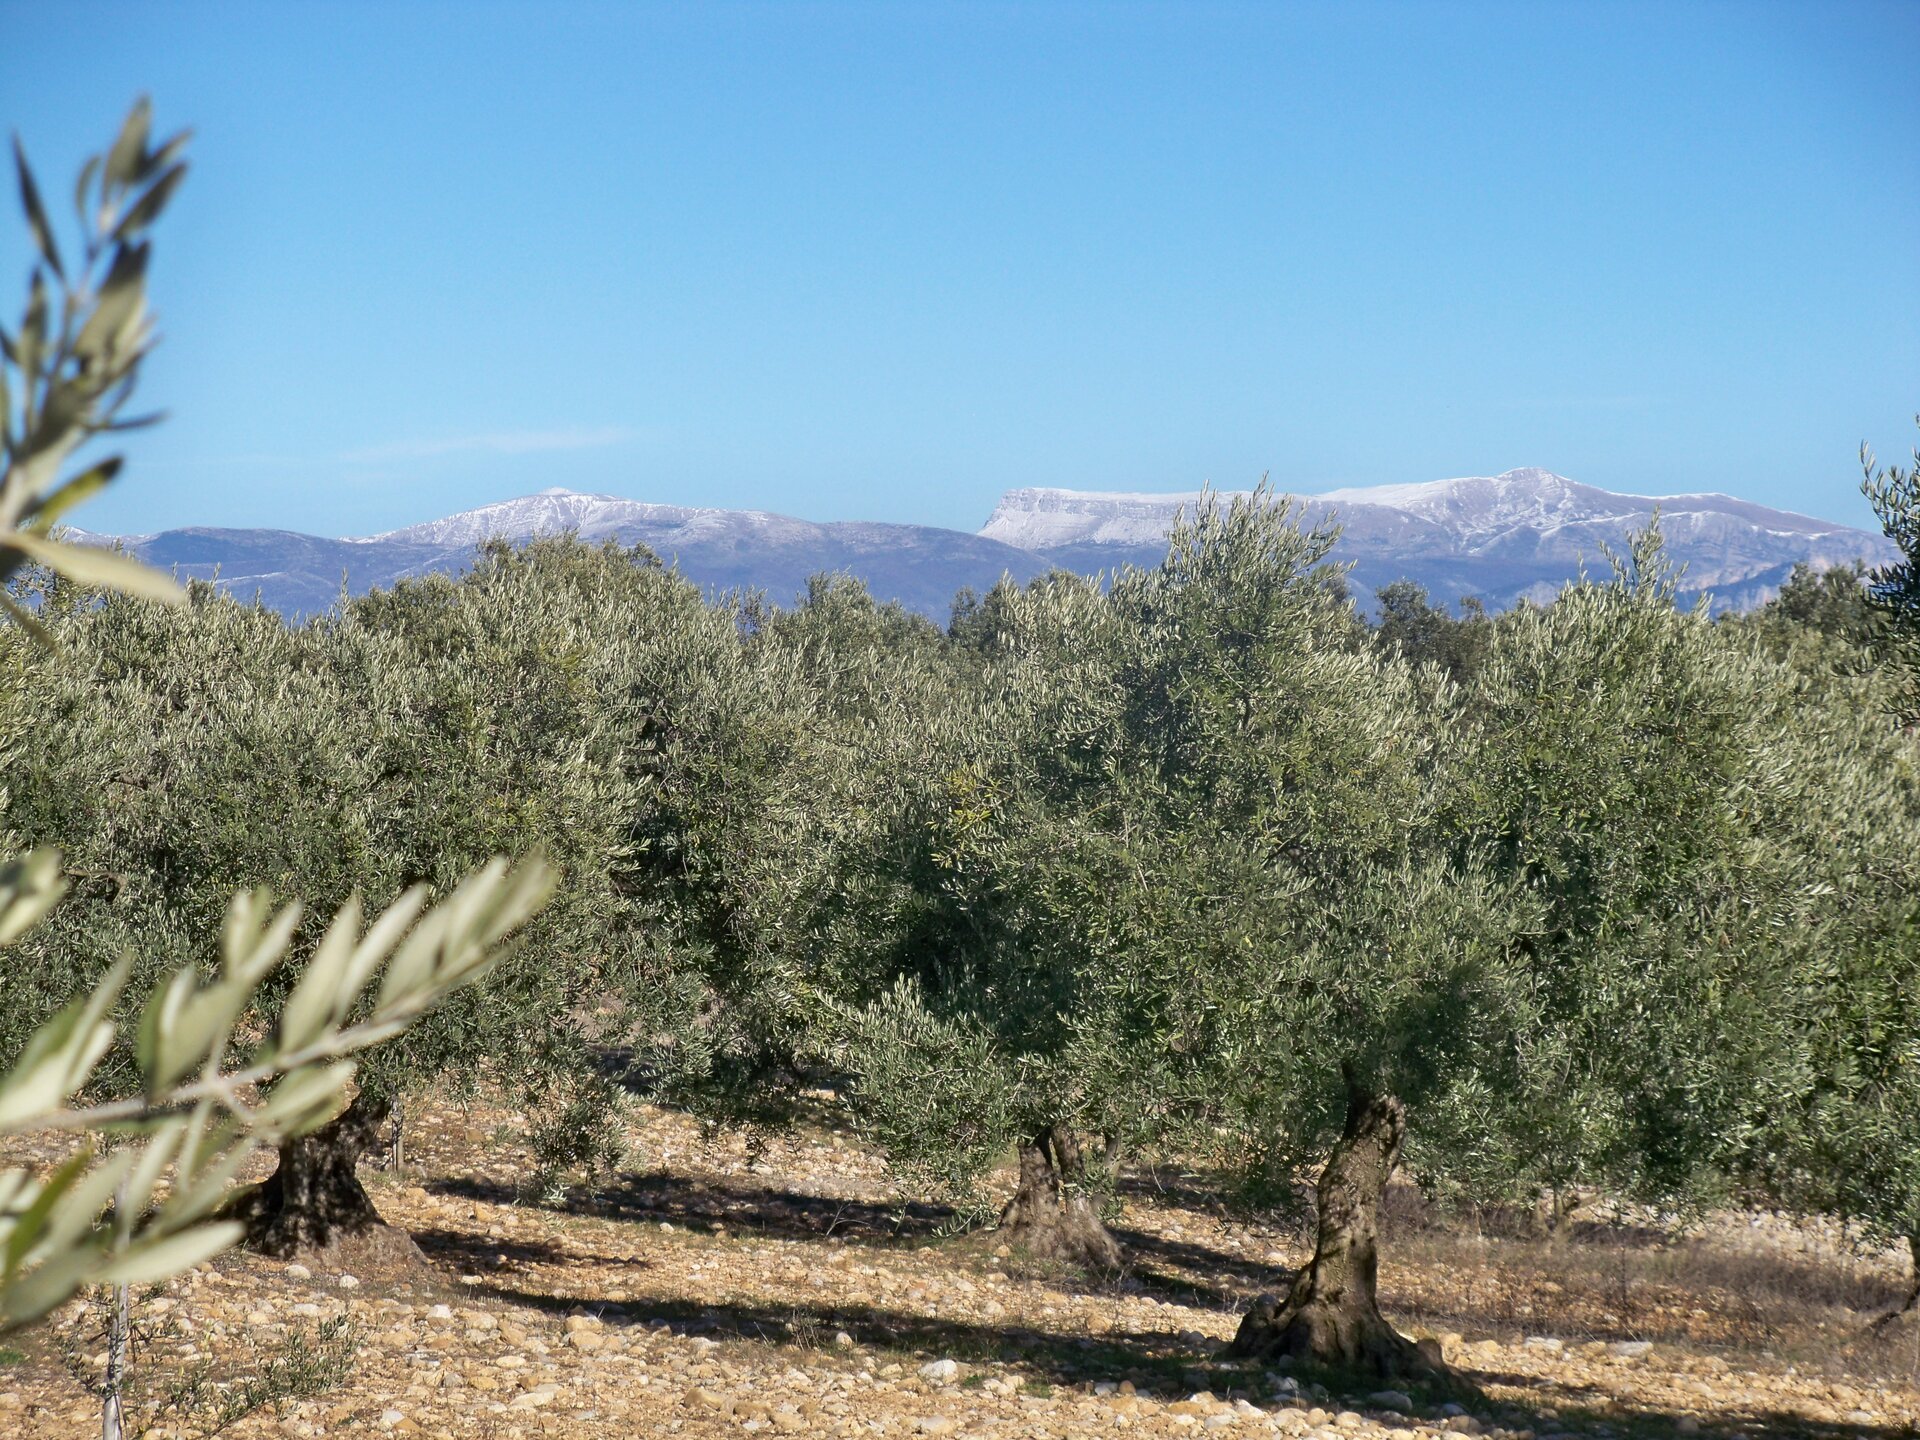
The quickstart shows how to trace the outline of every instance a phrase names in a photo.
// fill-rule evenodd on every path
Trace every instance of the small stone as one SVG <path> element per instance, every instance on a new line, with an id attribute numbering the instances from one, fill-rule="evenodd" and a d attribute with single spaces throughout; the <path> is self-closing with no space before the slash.
<path id="1" fill-rule="evenodd" d="M 670 1234 L 674 1233 L 675 1227 L 669 1222 L 661 1221 L 658 1227 L 660 1233 L 666 1234 Z"/>
<path id="2" fill-rule="evenodd" d="M 312 1272 L 307 1266 L 297 1263 L 293 1263 L 285 1266 L 284 1273 L 289 1279 L 297 1281 L 306 1281 L 312 1279 Z"/>
<path id="3" fill-rule="evenodd" d="M 336 1283 L 339 1288 L 350 1290 L 359 1288 L 360 1282 L 358 1278 L 350 1274 L 342 1274 L 337 1277 Z"/>
<path id="4" fill-rule="evenodd" d="M 960 1368 L 957 1362 L 949 1358 L 942 1358 L 927 1363 L 921 1366 L 919 1370 L 921 1377 L 933 1383 L 940 1384 L 950 1384 L 959 1377 Z"/>
<path id="5" fill-rule="evenodd" d="M 385 1428 L 391 1428 L 397 1425 L 406 1418 L 403 1412 L 397 1409 L 387 1409 L 382 1412 L 379 1418 L 380 1425 Z"/>
<path id="6" fill-rule="evenodd" d="M 956 1420 L 945 1416 L 927 1416 L 917 1418 L 914 1423 L 915 1432 L 922 1434 L 940 1436 L 952 1434 L 958 1428 Z"/>
<path id="7" fill-rule="evenodd" d="M 1632 1359 L 1646 1356 L 1653 1348 L 1652 1342 L 1643 1340 L 1614 1342 L 1606 1346 L 1607 1353 L 1616 1357 Z"/>
<path id="8" fill-rule="evenodd" d="M 1539 1336 L 1527 1336 L 1523 1343 L 1525 1348 L 1544 1351 L 1551 1353 L 1558 1353 L 1564 1349 L 1564 1342 L 1557 1337 Z"/>
<path id="9" fill-rule="evenodd" d="M 1389 1389 L 1373 1392 L 1367 1396 L 1367 1403 L 1375 1407 L 1404 1414 L 1411 1413 L 1414 1407 L 1413 1399 L 1403 1392 Z"/>
<path id="10" fill-rule="evenodd" d="M 847 1331 L 841 1330 L 836 1332 L 833 1338 L 833 1342 L 836 1347 L 845 1348 L 853 1346 L 855 1342 L 853 1337 Z"/>
<path id="11" fill-rule="evenodd" d="M 1690 1416 L 1683 1416 L 1676 1423 L 1675 1429 L 1678 1434 L 1685 1435 L 1696 1435 L 1700 1433 L 1701 1427 L 1699 1421 Z"/>

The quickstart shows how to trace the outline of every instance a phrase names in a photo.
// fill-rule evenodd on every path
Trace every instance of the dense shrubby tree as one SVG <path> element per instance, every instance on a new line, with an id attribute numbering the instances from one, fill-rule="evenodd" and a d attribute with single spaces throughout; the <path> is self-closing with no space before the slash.
<path id="1" fill-rule="evenodd" d="M 1913 463 L 1904 469 L 1898 466 L 1877 467 L 1871 449 L 1862 445 L 1863 489 L 1886 535 L 1901 551 L 1902 559 L 1872 572 L 1867 583 L 1871 598 L 1888 623 L 1888 643 L 1906 680 L 1901 704 L 1907 724 L 1920 714 L 1920 447 L 1913 452 Z"/>
<path id="2" fill-rule="evenodd" d="M 1096 586 L 1077 577 L 1057 576 L 992 592 L 976 613 L 976 632 L 959 641 L 947 704 L 927 716 L 928 745 L 909 787 L 893 796 L 902 823 L 887 834 L 883 864 L 908 879 L 913 904 L 897 913 L 898 934 L 866 987 L 868 1006 L 854 1030 L 855 1105 L 896 1157 L 907 1156 L 961 1188 L 1011 1142 L 1019 1151 L 1019 1184 L 1002 1222 L 1011 1237 L 1033 1252 L 1102 1267 L 1117 1262 L 1118 1250 L 1100 1221 L 1085 1154 L 1085 1135 L 1117 1138 L 1129 1127 L 1127 1112 L 1153 1090 L 1148 1077 L 1135 1072 L 1125 1093 L 1110 1082 L 1124 1039 L 1125 1016 L 1092 1007 L 1085 981 L 1091 957 L 1125 923 L 1126 893 L 1107 885 L 1103 923 L 1092 923 L 1087 911 L 1095 847 L 1127 803 L 1112 748 L 1118 712 L 1110 609 Z"/>
<path id="3" fill-rule="evenodd" d="M 87 983 L 81 996 L 35 1026 L 26 984 L 9 985 L 4 1042 L 9 1068 L 0 1081 L 0 1134 L 53 1127 L 88 1134 L 135 1132 L 103 1160 L 85 1148 L 46 1178 L 15 1168 L 0 1173 L 0 1327 L 43 1314 L 82 1286 L 106 1281 L 117 1286 L 103 1403 L 103 1433 L 118 1436 L 129 1281 L 172 1275 L 233 1242 L 238 1227 L 208 1219 L 257 1143 L 309 1132 L 338 1108 L 357 1053 L 404 1030 L 448 994 L 484 975 L 500 939 L 539 907 L 550 877 L 537 864 L 510 876 L 495 864 L 469 877 L 442 905 L 423 915 L 420 891 L 403 894 L 362 935 L 357 897 L 326 928 L 302 981 L 253 1036 L 241 1022 L 283 959 L 300 916 L 298 905 L 271 914 L 264 890 L 245 891 L 225 909 L 217 974 L 188 963 L 155 983 L 139 1008 L 128 1093 L 116 1100 L 69 1102 L 92 1088 L 120 1030 L 112 1016 L 133 964 L 122 956 Z M 19 186 L 39 256 L 22 325 L 0 339 L 0 569 L 6 613 L 44 646 L 51 637 L 23 599 L 73 609 L 73 588 L 93 582 L 170 602 L 185 598 L 173 583 L 113 554 L 69 546 L 50 532 L 57 517 L 116 477 L 117 456 L 70 476 L 61 472 L 71 453 L 91 438 L 132 423 L 118 420 L 153 338 L 145 303 L 146 233 L 183 177 L 183 136 L 153 148 L 142 100 L 109 151 L 86 164 L 74 196 L 86 240 L 69 272 L 24 153 L 14 146 Z M 46 846 L 0 864 L 0 947 L 32 932 L 68 889 L 58 853 Z M 32 650 L 9 632 L 0 715 L 0 751 L 13 767 L 41 750 Z M 45 978 L 7 957 L 12 979 Z M 275 1081 L 264 1101 L 249 1089 Z M 55 319 L 48 276 L 60 297 Z"/>
<path id="4" fill-rule="evenodd" d="M 1818 885 L 1792 847 L 1792 724 L 1768 692 L 1778 670 L 1721 636 L 1701 612 L 1678 612 L 1654 536 L 1643 537 L 1614 583 L 1571 586 L 1553 605 L 1504 616 L 1471 691 L 1411 705 L 1396 732 L 1432 735 L 1427 759 L 1411 771 L 1400 862 L 1332 866 L 1330 892 L 1292 920 L 1296 941 L 1270 945 L 1265 995 L 1287 1044 L 1239 1065 L 1278 1089 L 1271 1106 L 1280 1116 L 1323 1117 L 1317 1137 L 1334 1148 L 1323 1178 L 1317 1254 L 1285 1300 L 1254 1309 L 1236 1342 L 1242 1353 L 1291 1353 L 1383 1369 L 1417 1368 L 1420 1360 L 1377 1317 L 1370 1259 L 1374 1206 L 1402 1146 L 1424 1179 L 1473 1187 L 1604 1183 L 1616 1193 L 1665 1200 L 1711 1189 L 1750 1117 L 1746 1102 L 1761 1078 L 1777 1073 L 1791 971 L 1774 931 L 1801 916 Z M 1311 961 L 1352 933 L 1361 941 L 1330 975 Z M 1347 1093 L 1344 1111 L 1314 1096 Z"/>
<path id="5" fill-rule="evenodd" d="M 1849 1224 L 1868 1244 L 1901 1244 L 1913 1259 L 1912 1288 L 1897 1314 L 1920 1301 L 1920 753 L 1911 734 L 1891 722 L 1903 677 L 1851 667 L 1799 677 L 1795 806 L 1791 844 L 1815 881 L 1817 894 L 1798 924 L 1771 938 L 1785 960 L 1783 983 L 1794 997 L 1794 1024 L 1782 1035 L 1775 1068 L 1755 1090 L 1749 1137 L 1735 1169 L 1759 1195 L 1798 1211 L 1826 1214 Z"/>
<path id="6" fill-rule="evenodd" d="M 1463 601 L 1461 615 L 1457 618 L 1444 607 L 1430 604 L 1425 588 L 1410 580 L 1392 582 L 1376 593 L 1381 615 L 1375 630 L 1377 641 L 1410 662 L 1438 664 L 1455 682 L 1469 678 L 1483 661 L 1493 624 L 1480 602 L 1472 596 Z"/>

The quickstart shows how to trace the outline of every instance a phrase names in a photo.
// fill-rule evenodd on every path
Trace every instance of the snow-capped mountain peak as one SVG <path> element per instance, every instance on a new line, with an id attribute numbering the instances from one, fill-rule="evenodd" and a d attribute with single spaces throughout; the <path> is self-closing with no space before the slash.
<path id="1" fill-rule="evenodd" d="M 653 504 L 606 495 L 579 493 L 557 486 L 530 495 L 485 505 L 447 517 L 367 537 L 351 537 L 358 543 L 387 542 L 470 546 L 496 536 L 519 539 L 576 530 L 585 538 L 598 538 L 632 526 L 681 526 L 744 513 Z"/>
<path id="2" fill-rule="evenodd" d="M 147 563 L 210 579 L 294 614 L 315 613 L 338 600 L 344 571 L 351 590 L 471 564 L 476 543 L 496 536 L 516 540 L 563 531 L 645 545 L 705 586 L 762 588 L 778 602 L 789 602 L 819 572 L 851 572 L 878 595 L 942 619 L 962 585 L 982 592 L 1005 576 L 1021 582 L 1058 567 L 1093 573 L 1160 562 L 1174 518 L 1201 498 L 1198 492 L 1155 494 L 1032 488 L 1008 491 L 979 535 L 922 526 L 853 522 L 819 523 L 757 511 L 663 505 L 554 488 L 370 537 L 340 541 L 271 530 L 186 529 L 126 540 Z M 1771 597 L 1796 565 L 1883 564 L 1898 553 L 1883 536 L 1715 493 L 1656 497 L 1612 493 L 1533 466 L 1487 476 L 1334 490 L 1301 498 L 1307 521 L 1335 518 L 1342 530 L 1333 558 L 1351 565 L 1350 582 L 1361 599 L 1398 579 L 1415 579 L 1439 602 L 1474 596 L 1495 609 L 1523 598 L 1545 602 L 1580 572 L 1606 574 L 1604 557 L 1659 511 L 1671 559 L 1685 567 L 1684 593 L 1709 593 L 1716 608 L 1745 608 Z"/>

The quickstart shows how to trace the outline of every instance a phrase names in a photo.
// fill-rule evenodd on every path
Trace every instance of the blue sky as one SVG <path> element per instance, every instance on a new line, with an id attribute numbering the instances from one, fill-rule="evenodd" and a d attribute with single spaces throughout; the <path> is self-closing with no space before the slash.
<path id="1" fill-rule="evenodd" d="M 0 0 L 0 121 L 21 133 L 48 189 L 62 193 L 138 92 L 152 93 L 160 127 L 195 126 L 195 172 L 158 234 L 154 295 L 166 335 L 144 394 L 173 418 L 129 440 L 129 474 L 81 523 L 130 533 L 196 522 L 366 534 L 554 484 L 659 501 L 976 527 L 1013 485 L 1160 491 L 1273 480 L 1303 491 L 1543 466 L 1606 488 L 1666 493 L 1707 488 L 1862 524 L 1855 446 L 1905 458 L 1920 405 L 1920 4 L 1871 5 L 565 4 L 58 5 Z M 17 218 L 0 225 L 0 296 L 23 294 L 27 248 Z"/>

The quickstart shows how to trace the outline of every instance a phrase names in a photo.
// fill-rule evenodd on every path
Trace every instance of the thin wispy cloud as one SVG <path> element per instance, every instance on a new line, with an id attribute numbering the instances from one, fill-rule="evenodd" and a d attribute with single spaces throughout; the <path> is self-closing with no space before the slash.
<path id="1" fill-rule="evenodd" d="M 348 464 L 375 464 L 473 454 L 527 455 L 606 448 L 636 439 L 636 432 L 626 427 L 596 427 L 549 430 L 504 431 L 398 442 L 348 451 L 339 458 Z"/>

